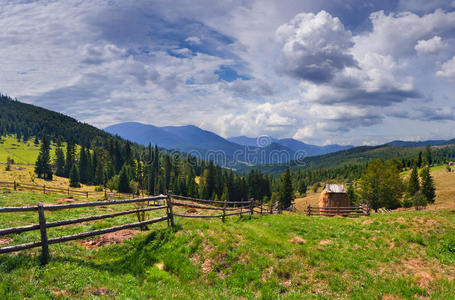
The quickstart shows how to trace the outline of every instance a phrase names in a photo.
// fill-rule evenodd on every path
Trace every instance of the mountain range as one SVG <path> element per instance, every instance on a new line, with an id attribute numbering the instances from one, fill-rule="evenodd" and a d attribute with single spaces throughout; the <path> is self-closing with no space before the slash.
<path id="1" fill-rule="evenodd" d="M 161 127 L 134 122 L 127 122 L 113 125 L 103 129 L 107 132 L 140 144 L 145 145 L 151 144 L 168 149 L 173 149 L 190 153 L 203 159 L 210 160 L 215 159 L 217 163 L 235 168 L 260 164 L 283 163 L 305 156 L 314 156 L 349 149 L 354 146 L 342 146 L 338 145 L 318 146 L 304 143 L 291 138 L 283 139 L 276 139 L 269 137 L 250 138 L 243 136 L 226 139 L 210 131 L 204 130 L 192 125 L 182 126 L 167 126 Z"/>

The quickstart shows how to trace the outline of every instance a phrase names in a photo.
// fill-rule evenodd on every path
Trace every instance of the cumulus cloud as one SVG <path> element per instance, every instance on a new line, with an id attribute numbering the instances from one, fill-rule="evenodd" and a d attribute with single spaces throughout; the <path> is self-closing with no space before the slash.
<path id="1" fill-rule="evenodd" d="M 280 26 L 276 32 L 277 39 L 281 44 L 283 58 L 280 62 L 284 71 L 297 78 L 317 83 L 323 83 L 331 81 L 337 72 L 348 66 L 356 66 L 356 62 L 348 50 L 353 44 L 351 40 L 351 33 L 345 29 L 340 20 L 325 11 L 322 11 L 317 14 L 307 13 L 301 13 L 297 15 L 289 22 Z"/>
<path id="2" fill-rule="evenodd" d="M 434 99 L 427 118 L 447 122 L 453 110 L 442 109 L 453 89 L 449 81 L 455 79 L 453 41 L 454 13 L 435 8 L 444 6 L 429 5 L 424 11 L 408 7 L 411 12 L 399 11 L 403 5 L 391 6 L 379 2 L 371 6 L 353 6 L 353 2 L 287 0 L 283 2 L 254 0 L 235 0 L 216 3 L 206 0 L 191 1 L 177 0 L 171 5 L 167 0 L 125 2 L 105 0 L 84 1 L 6 1 L 0 12 L 0 66 L 0 88 L 5 92 L 22 100 L 62 112 L 101 127 L 123 121 L 137 121 L 159 125 L 193 124 L 226 136 L 271 134 L 276 137 L 293 137 L 319 143 L 326 141 L 348 141 L 354 133 L 369 140 L 379 140 L 375 134 L 365 135 L 364 127 L 375 130 L 393 118 L 382 110 L 394 111 L 399 108 L 408 114 L 400 118 L 426 122 L 417 107 L 428 98 Z"/>
<path id="3" fill-rule="evenodd" d="M 441 37 L 439 36 L 434 36 L 433 38 L 426 40 L 419 40 L 414 48 L 420 54 L 433 54 L 445 49 L 448 45 L 444 42 L 443 42 Z"/>
<path id="4" fill-rule="evenodd" d="M 437 71 L 436 74 L 439 77 L 443 77 L 453 81 L 455 80 L 455 57 L 454 55 L 451 59 L 442 64 L 440 70 Z"/>

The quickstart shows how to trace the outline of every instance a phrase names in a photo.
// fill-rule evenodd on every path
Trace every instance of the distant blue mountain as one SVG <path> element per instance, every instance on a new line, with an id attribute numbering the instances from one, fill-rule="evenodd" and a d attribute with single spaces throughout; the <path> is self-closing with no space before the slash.
<path id="1" fill-rule="evenodd" d="M 290 138 L 279 139 L 271 138 L 266 136 L 262 136 L 257 138 L 252 138 L 244 136 L 239 136 L 237 137 L 228 138 L 228 142 L 229 141 L 242 145 L 251 146 L 255 147 L 262 146 L 264 142 L 275 143 L 283 146 L 295 152 L 306 152 L 307 156 L 316 156 L 349 149 L 355 147 L 351 145 L 343 146 L 335 144 L 323 146 L 312 145 Z"/>
<path id="2" fill-rule="evenodd" d="M 337 145 L 321 146 L 310 145 L 293 139 L 274 139 L 269 137 L 253 138 L 249 138 L 244 136 L 232 138 L 227 140 L 212 132 L 204 130 L 192 125 L 184 126 L 168 126 L 160 127 L 134 122 L 127 122 L 114 125 L 104 128 L 107 132 L 146 146 L 150 143 L 169 150 L 173 149 L 186 152 L 196 155 L 200 154 L 202 159 L 217 159 L 219 164 L 234 167 L 232 168 L 242 167 L 246 165 L 254 165 L 276 163 L 283 163 L 301 157 L 302 152 L 306 156 L 320 155 L 347 149 L 353 146 L 341 146 Z M 224 154 L 225 161 L 221 159 Z"/>
<path id="3" fill-rule="evenodd" d="M 417 141 L 406 141 L 396 140 L 385 144 L 389 146 L 402 147 L 422 147 L 427 145 L 434 146 L 442 145 L 447 143 L 449 141 L 445 140 L 437 140 Z"/>

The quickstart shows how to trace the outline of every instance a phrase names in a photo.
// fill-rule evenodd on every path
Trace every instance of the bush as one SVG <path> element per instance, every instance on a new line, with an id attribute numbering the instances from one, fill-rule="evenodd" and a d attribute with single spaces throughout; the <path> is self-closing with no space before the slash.
<path id="1" fill-rule="evenodd" d="M 408 196 L 406 196 L 403 201 L 402 204 L 403 207 L 408 208 L 412 207 L 413 205 L 413 201 L 412 197 Z"/>
<path id="2" fill-rule="evenodd" d="M 131 193 L 136 194 L 138 194 L 138 190 L 139 190 L 138 186 L 139 186 L 138 182 L 137 182 L 133 180 L 131 180 L 129 184 L 129 186 Z"/>
<path id="3" fill-rule="evenodd" d="M 107 183 L 107 187 L 112 193 L 112 191 L 117 189 L 118 185 L 119 177 L 120 176 L 116 175 L 110 179 Z"/>
<path id="4" fill-rule="evenodd" d="M 103 192 L 104 191 L 104 187 L 102 185 L 98 185 L 95 187 L 95 191 L 98 192 Z"/>
<path id="5" fill-rule="evenodd" d="M 426 207 L 428 202 L 427 201 L 426 197 L 421 193 L 416 193 L 412 198 L 413 204 L 416 210 L 418 210 L 422 209 Z"/>

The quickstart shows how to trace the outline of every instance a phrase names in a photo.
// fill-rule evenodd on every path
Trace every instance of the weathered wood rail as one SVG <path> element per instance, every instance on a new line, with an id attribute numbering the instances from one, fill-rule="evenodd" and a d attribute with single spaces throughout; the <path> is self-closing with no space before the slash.
<path id="1" fill-rule="evenodd" d="M 324 216 L 336 216 L 338 215 L 347 217 L 364 216 L 370 216 L 370 208 L 366 206 L 350 207 L 313 207 L 309 205 L 306 211 L 307 216 L 317 215 Z"/>
<path id="2" fill-rule="evenodd" d="M 79 218 L 47 223 L 45 217 L 45 211 L 51 211 L 98 206 L 117 205 L 146 202 L 150 205 L 150 201 L 166 200 L 170 203 L 168 196 L 162 195 L 158 196 L 114 201 L 103 201 L 78 203 L 59 205 L 48 205 L 44 206 L 40 201 L 36 206 L 18 207 L 6 207 L 0 208 L 0 213 L 6 213 L 29 212 L 38 211 L 39 224 L 35 224 L 12 228 L 0 229 L 0 236 L 10 234 L 18 234 L 24 232 L 36 230 L 40 230 L 41 240 L 28 243 L 0 248 L 0 254 L 18 251 L 38 247 L 42 247 L 42 262 L 47 263 L 49 255 L 49 245 L 89 237 L 136 227 L 142 227 L 146 225 L 168 220 L 172 214 L 172 210 L 169 210 L 169 204 L 165 205 L 153 205 L 152 207 L 130 210 L 107 214 Z M 64 226 L 66 225 L 84 223 L 84 222 L 116 217 L 130 214 L 134 214 L 151 210 L 167 209 L 167 215 L 158 218 L 131 223 L 99 230 L 92 231 L 48 239 L 47 228 Z"/>
<path id="3" fill-rule="evenodd" d="M 84 196 L 87 198 L 90 196 L 103 196 L 104 194 L 104 199 L 107 199 L 111 197 L 117 198 L 124 197 L 129 197 L 134 198 L 135 194 L 129 194 L 114 192 L 110 192 L 106 190 L 97 192 L 98 191 L 85 191 L 77 190 L 69 188 L 64 188 L 56 187 L 45 185 L 38 185 L 22 183 L 15 181 L 11 182 L 0 182 L 0 187 L 5 187 L 14 189 L 15 191 L 20 190 L 28 190 L 42 192 L 45 194 L 56 193 L 70 195 L 79 195 Z"/>
<path id="4" fill-rule="evenodd" d="M 268 206 L 263 205 L 262 201 L 254 201 L 252 198 L 247 201 L 222 201 L 208 200 L 169 194 L 142 198 L 118 200 L 75 203 L 59 205 L 44 205 L 40 202 L 35 206 L 11 207 L 0 207 L 0 213 L 10 213 L 37 212 L 39 223 L 30 225 L 17 227 L 0 229 L 0 236 L 20 233 L 37 230 L 40 230 L 40 240 L 27 243 L 0 248 L 0 254 L 14 252 L 38 247 L 42 247 L 42 254 L 41 258 L 43 264 L 47 263 L 49 256 L 49 245 L 59 243 L 70 241 L 113 232 L 136 227 L 144 228 L 145 225 L 153 224 L 158 222 L 167 221 L 169 226 L 174 226 L 174 216 L 188 218 L 221 218 L 224 223 L 226 217 L 247 214 L 253 215 L 254 212 L 261 214 L 271 214 L 275 212 L 273 205 Z M 48 239 L 47 229 L 50 228 L 76 224 L 121 216 L 131 214 L 136 214 L 138 218 L 138 222 L 121 225 L 108 228 Z M 146 203 L 147 208 L 132 209 L 106 214 L 78 218 L 52 222 L 46 222 L 45 211 L 53 211 L 101 206 L 117 205 L 139 203 Z M 174 206 L 178 207 L 195 208 L 208 211 L 222 211 L 222 214 L 208 215 L 191 215 L 174 212 Z M 141 219 L 140 213 L 165 209 L 167 215 L 148 220 Z M 219 206 L 210 206 L 210 204 Z"/>

